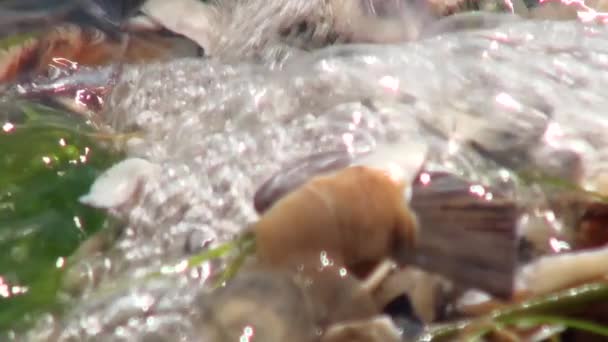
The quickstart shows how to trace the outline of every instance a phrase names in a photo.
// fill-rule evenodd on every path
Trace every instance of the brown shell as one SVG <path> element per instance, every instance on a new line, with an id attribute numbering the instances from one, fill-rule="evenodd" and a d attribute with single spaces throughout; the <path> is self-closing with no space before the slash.
<path id="1" fill-rule="evenodd" d="M 395 182 L 382 171 L 360 166 L 347 168 L 329 176 L 322 176 L 315 178 L 296 190 L 288 194 L 268 210 L 254 226 L 259 260 L 267 264 L 293 266 L 301 264 L 303 260 L 315 260 L 319 263 L 322 251 L 336 265 L 343 265 L 357 273 L 393 254 L 394 250 L 411 247 L 415 237 L 415 226 L 414 219 L 407 207 L 403 193 L 403 186 Z"/>

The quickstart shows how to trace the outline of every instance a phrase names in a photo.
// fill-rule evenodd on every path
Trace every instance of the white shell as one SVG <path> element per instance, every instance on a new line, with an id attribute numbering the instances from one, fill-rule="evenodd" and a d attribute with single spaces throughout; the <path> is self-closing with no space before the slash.
<path id="1" fill-rule="evenodd" d="M 88 194 L 80 197 L 79 201 L 84 204 L 94 207 L 107 209 L 119 207 L 127 202 L 133 197 L 138 185 L 158 172 L 159 166 L 143 159 L 137 158 L 130 158 L 120 162 L 104 172 L 93 184 Z"/>
<path id="2" fill-rule="evenodd" d="M 557 290 L 565 288 L 568 286 L 604 276 L 608 274 L 608 247 L 594 249 L 577 252 L 570 252 L 546 256 L 540 258 L 522 267 L 519 271 L 517 278 L 516 288 L 519 290 L 529 291 L 534 294 L 545 294 Z"/>

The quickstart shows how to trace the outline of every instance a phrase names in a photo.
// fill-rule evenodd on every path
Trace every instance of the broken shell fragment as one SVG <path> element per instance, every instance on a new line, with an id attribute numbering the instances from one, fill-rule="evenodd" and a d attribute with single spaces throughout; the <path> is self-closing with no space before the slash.
<path id="1" fill-rule="evenodd" d="M 597 279 L 608 275 L 608 247 L 599 248 L 544 256 L 524 266 L 519 270 L 516 283 L 518 291 L 524 292 L 536 295 L 545 294 L 590 280 Z"/>
<path id="2" fill-rule="evenodd" d="M 139 186 L 147 179 L 154 176 L 159 170 L 158 166 L 146 160 L 138 158 L 129 158 L 113 166 L 102 174 L 92 185 L 89 193 L 81 197 L 79 201 L 84 204 L 94 207 L 108 209 L 120 207 L 129 202 L 134 196 Z"/>
<path id="3" fill-rule="evenodd" d="M 515 277 L 515 290 L 516 298 L 526 298 L 545 295 L 590 281 L 602 279 L 608 276 L 608 247 L 597 248 L 542 256 L 518 268 Z M 455 307 L 458 312 L 470 315 L 480 315 L 504 304 L 486 292 L 475 289 L 468 289 L 455 303 Z"/>
<path id="4" fill-rule="evenodd" d="M 412 186 L 412 196 L 410 203 L 420 227 L 415 250 L 407 251 L 397 256 L 397 261 L 402 264 L 413 264 L 426 270 L 436 272 L 463 286 L 477 287 L 501 297 L 508 297 L 512 295 L 517 264 L 518 224 L 521 210 L 514 199 L 502 189 L 471 182 L 450 173 L 424 171 Z"/>

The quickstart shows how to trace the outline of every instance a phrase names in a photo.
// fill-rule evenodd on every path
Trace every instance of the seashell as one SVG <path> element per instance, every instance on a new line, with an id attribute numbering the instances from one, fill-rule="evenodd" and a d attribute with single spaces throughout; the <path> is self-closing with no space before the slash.
<path id="1" fill-rule="evenodd" d="M 591 249 L 544 256 L 522 267 L 518 273 L 516 286 L 517 290 L 535 295 L 546 294 L 556 290 L 562 289 L 591 280 L 600 278 L 608 275 L 608 247 Z"/>
<path id="2" fill-rule="evenodd" d="M 135 158 L 129 158 L 113 166 L 102 174 L 93 184 L 88 194 L 80 197 L 79 201 L 84 204 L 94 207 L 108 209 L 120 207 L 128 203 L 134 196 L 139 186 L 149 178 L 154 176 L 159 170 L 158 165 L 153 164 L 143 159 Z"/>
<path id="3" fill-rule="evenodd" d="M 408 208 L 408 186 L 412 183 L 426 158 L 428 146 L 422 142 L 400 141 L 378 146 L 373 153 L 364 154 L 356 158 L 347 152 L 332 152 L 316 155 L 276 174 L 257 191 L 254 198 L 256 208 L 265 214 L 252 226 L 256 234 L 258 258 L 264 263 L 278 265 L 288 265 L 299 260 L 317 256 L 323 251 L 337 264 L 352 268 L 357 273 L 365 273 L 369 267 L 392 255 L 395 248 L 406 248 L 414 243 L 417 228 L 414 217 Z"/>
<path id="4" fill-rule="evenodd" d="M 515 277 L 515 292 L 517 298 L 526 298 L 548 294 L 587 282 L 604 278 L 608 275 L 608 247 L 602 247 L 542 256 L 518 268 Z M 476 289 L 470 288 L 455 302 L 456 308 L 459 312 L 476 315 L 489 311 L 501 303 L 486 292 Z"/>
<path id="5" fill-rule="evenodd" d="M 469 286 L 479 288 L 501 297 L 511 297 L 513 290 L 513 285 L 517 264 L 518 222 L 522 210 L 509 194 L 508 189 L 482 185 L 453 174 L 444 172 L 431 172 L 424 170 L 412 186 L 412 195 L 409 205 L 415 214 L 419 227 L 414 250 L 401 249 L 395 259 L 401 264 L 413 264 L 427 271 L 436 272 L 462 286 Z"/>
<path id="6" fill-rule="evenodd" d="M 416 234 L 415 218 L 409 210 L 403 191 L 403 183 L 398 183 L 383 171 L 362 166 L 352 166 L 328 176 L 319 176 L 287 195 L 270 208 L 253 226 L 256 238 L 258 260 L 266 264 L 280 266 L 296 266 L 302 259 L 315 258 L 324 253 L 337 265 L 343 265 L 352 270 L 366 271 L 366 266 L 375 264 L 391 255 L 395 248 L 402 249 L 413 245 Z"/>
<path id="7" fill-rule="evenodd" d="M 358 165 L 382 170 L 388 174 L 398 183 L 402 182 L 406 184 L 411 183 L 417 174 L 425 159 L 428 152 L 428 146 L 418 141 L 382 144 L 371 153 L 355 155 L 345 150 L 319 153 L 297 161 L 283 168 L 273 175 L 258 188 L 254 196 L 254 206 L 259 213 L 263 213 L 277 201 L 315 177 L 324 174 L 330 174 L 349 166 Z"/>

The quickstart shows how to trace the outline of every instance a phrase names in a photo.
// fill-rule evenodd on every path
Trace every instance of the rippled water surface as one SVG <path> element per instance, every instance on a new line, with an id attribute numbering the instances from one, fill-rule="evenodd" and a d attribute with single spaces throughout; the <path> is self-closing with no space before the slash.
<path id="1" fill-rule="evenodd" d="M 103 118 L 116 132 L 139 132 L 139 136 L 128 142 L 127 155 L 144 158 L 161 168 L 146 179 L 125 206 L 111 209 L 112 214 L 127 221 L 126 227 L 111 250 L 82 256 L 71 272 L 73 286 L 78 289 L 74 303 L 63 317 L 45 316 L 24 339 L 58 341 L 205 341 L 205 332 L 197 329 L 205 301 L 194 301 L 207 287 L 205 281 L 220 265 L 212 262 L 170 276 L 144 280 L 145 275 L 233 237 L 258 217 L 251 202 L 256 188 L 283 164 L 319 152 L 341 149 L 365 152 L 392 141 L 422 141 L 438 149 L 440 155 L 453 153 L 450 149 L 464 141 L 472 141 L 496 157 L 519 156 L 503 162 L 508 168 L 517 169 L 532 165 L 548 172 L 563 173 L 593 190 L 607 191 L 605 181 L 599 175 L 607 161 L 608 97 L 608 28 L 574 22 L 519 21 L 490 30 L 461 32 L 397 46 L 339 46 L 296 57 L 275 70 L 249 64 L 225 64 L 205 59 L 185 59 L 141 66 L 126 66 L 107 101 Z M 473 176 L 484 177 L 463 161 L 445 162 L 445 166 Z M 574 167 L 562 162 L 567 151 L 581 157 Z"/>

